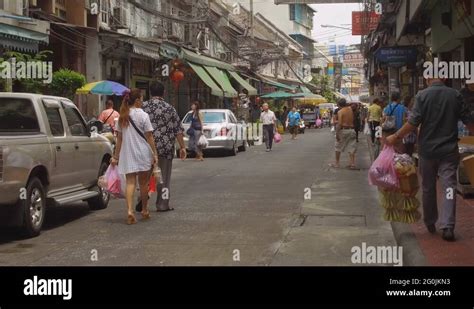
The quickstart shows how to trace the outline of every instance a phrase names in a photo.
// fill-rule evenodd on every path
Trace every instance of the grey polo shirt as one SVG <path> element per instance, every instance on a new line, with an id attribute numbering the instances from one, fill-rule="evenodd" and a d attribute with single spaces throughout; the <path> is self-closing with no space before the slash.
<path id="1" fill-rule="evenodd" d="M 451 154 L 458 152 L 458 128 L 457 126 L 458 120 L 463 120 L 466 124 L 469 118 L 465 116 L 464 110 L 463 97 L 457 90 L 450 88 L 440 82 L 436 82 L 426 89 L 420 92 L 417 96 L 413 110 L 409 119 L 409 123 L 417 127 L 421 125 L 419 137 L 419 155 L 426 159 L 440 159 Z"/>

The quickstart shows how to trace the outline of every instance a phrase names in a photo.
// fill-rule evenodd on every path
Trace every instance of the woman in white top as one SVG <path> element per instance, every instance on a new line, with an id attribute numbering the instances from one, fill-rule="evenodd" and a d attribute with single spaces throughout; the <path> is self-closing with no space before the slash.
<path id="1" fill-rule="evenodd" d="M 130 93 L 125 94 L 120 111 L 120 116 L 116 130 L 118 133 L 117 144 L 113 158 L 111 160 L 111 164 L 118 165 L 119 173 L 126 175 L 126 199 L 128 211 L 128 215 L 127 224 L 131 225 L 137 222 L 133 209 L 133 197 L 136 187 L 137 175 L 139 183 L 142 205 L 142 215 L 143 219 L 149 219 L 148 200 L 149 181 L 154 164 L 158 164 L 158 157 L 152 132 L 153 128 L 148 114 L 141 109 L 142 105 L 142 97 L 140 89 L 132 89 Z"/>

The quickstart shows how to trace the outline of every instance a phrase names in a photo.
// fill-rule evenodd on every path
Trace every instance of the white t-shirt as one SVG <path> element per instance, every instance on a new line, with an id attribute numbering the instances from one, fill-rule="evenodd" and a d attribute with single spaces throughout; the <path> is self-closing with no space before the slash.
<path id="1" fill-rule="evenodd" d="M 266 111 L 265 113 L 265 111 L 261 113 L 260 119 L 264 125 L 266 125 L 275 124 L 273 123 L 277 120 L 276 119 L 274 112 L 270 110 Z"/>

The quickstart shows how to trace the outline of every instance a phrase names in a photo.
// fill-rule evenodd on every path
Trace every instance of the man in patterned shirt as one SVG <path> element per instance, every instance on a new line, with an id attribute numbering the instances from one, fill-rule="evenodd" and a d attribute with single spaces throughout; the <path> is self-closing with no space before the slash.
<path id="1" fill-rule="evenodd" d="M 143 104 L 143 109 L 149 116 L 154 129 L 153 134 L 159 157 L 159 166 L 161 171 L 162 179 L 161 183 L 157 183 L 157 191 L 158 195 L 156 203 L 157 211 L 162 212 L 175 210 L 169 206 L 171 177 L 172 169 L 172 163 L 175 152 L 175 143 L 177 138 L 180 148 L 180 159 L 186 160 L 186 150 L 184 140 L 184 130 L 179 117 L 174 107 L 164 101 L 163 97 L 164 93 L 164 86 L 159 82 L 151 82 L 150 89 L 151 99 Z"/>

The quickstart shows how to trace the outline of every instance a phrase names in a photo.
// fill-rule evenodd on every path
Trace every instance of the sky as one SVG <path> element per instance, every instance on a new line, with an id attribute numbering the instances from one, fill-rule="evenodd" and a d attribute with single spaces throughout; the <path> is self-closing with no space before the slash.
<path id="1" fill-rule="evenodd" d="M 352 28 L 352 11 L 361 11 L 361 4 L 354 3 L 356 4 L 313 4 L 310 6 L 317 11 L 315 14 L 314 21 L 313 38 L 319 42 L 324 43 L 329 42 L 330 38 L 336 36 L 335 40 L 337 44 L 343 44 L 347 45 L 354 44 L 360 44 L 361 36 L 352 36 L 351 32 L 348 30 L 332 28 L 322 28 L 321 25 L 330 25 L 349 28 Z"/>

